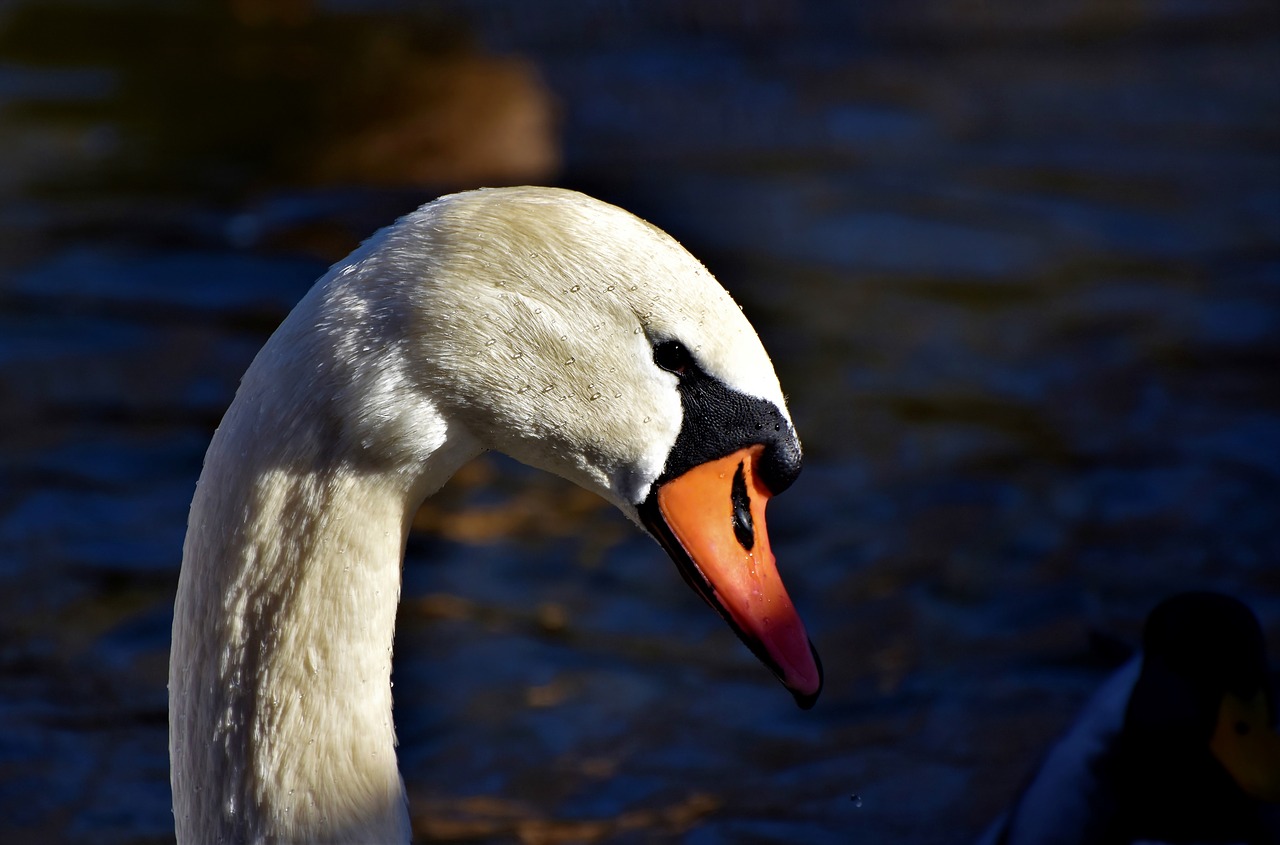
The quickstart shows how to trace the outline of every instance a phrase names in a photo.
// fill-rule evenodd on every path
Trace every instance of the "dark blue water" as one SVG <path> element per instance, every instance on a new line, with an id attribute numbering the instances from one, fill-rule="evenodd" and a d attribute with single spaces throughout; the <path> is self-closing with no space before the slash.
<path id="1" fill-rule="evenodd" d="M 446 189 L 532 181 L 577 187 L 634 210 L 680 237 L 735 294 L 770 347 L 808 453 L 804 476 L 771 506 L 772 543 L 825 661 L 829 686 L 815 711 L 802 712 L 680 580 L 659 549 L 601 504 L 556 480 L 493 457 L 471 466 L 423 511 L 408 553 L 395 676 L 400 757 L 422 841 L 743 843 L 960 842 L 976 833 L 1013 795 L 1042 750 L 1137 635 L 1144 613 L 1170 591 L 1212 587 L 1247 599 L 1280 647 L 1280 17 L 1265 1 L 1098 4 L 1057 0 L 999 8 L 943 3 L 448 3 L 426 14 L 407 2 L 55 3 L 29 0 L 0 11 L 0 841 L 142 843 L 171 840 L 165 735 L 167 640 L 187 508 L 207 441 L 253 352 L 317 275 L 378 226 Z"/>

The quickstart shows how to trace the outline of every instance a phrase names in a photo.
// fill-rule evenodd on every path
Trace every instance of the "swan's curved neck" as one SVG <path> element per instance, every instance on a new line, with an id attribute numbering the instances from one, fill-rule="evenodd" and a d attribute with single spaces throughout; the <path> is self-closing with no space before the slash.
<path id="1" fill-rule="evenodd" d="M 290 389 L 290 368 L 270 359 L 270 344 L 254 365 L 212 443 L 192 506 L 175 611 L 170 686 L 172 780 L 179 842 L 408 842 L 409 828 L 403 788 L 396 764 L 390 680 L 392 647 L 405 539 L 416 506 L 480 448 L 429 407 L 418 407 L 416 422 L 431 435 L 411 452 L 416 466 L 372 461 L 321 408 L 300 408 Z"/>
<path id="2" fill-rule="evenodd" d="M 769 358 L 739 309 L 700 264 L 665 234 L 617 209 L 568 192 L 529 188 L 455 195 L 424 207 L 378 233 L 317 283 L 257 355 L 210 447 L 191 511 L 175 610 L 170 673 L 170 752 L 179 842 L 408 842 L 408 817 L 395 760 L 390 687 L 391 653 L 405 537 L 413 512 L 463 462 L 487 447 L 553 472 L 605 497 L 636 521 L 668 466 L 686 469 L 749 447 L 764 447 L 780 490 L 798 470 L 800 453 Z M 732 610 L 668 526 L 661 535 L 694 584 L 806 704 L 816 697 L 822 678 L 801 624 L 776 575 L 763 529 L 766 478 L 754 492 L 715 494 L 727 510 L 689 516 L 737 537 L 698 545 L 735 597 Z M 689 364 L 668 368 L 654 356 L 672 342 Z M 667 511 L 647 511 L 656 526 Z"/>

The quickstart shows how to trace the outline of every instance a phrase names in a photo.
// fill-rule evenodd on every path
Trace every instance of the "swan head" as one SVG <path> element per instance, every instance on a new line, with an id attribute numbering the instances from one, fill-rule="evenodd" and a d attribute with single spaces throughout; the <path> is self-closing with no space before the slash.
<path id="1" fill-rule="evenodd" d="M 671 237 L 626 211 L 571 191 L 539 187 L 473 191 L 440 198 L 377 234 L 327 279 L 328 312 L 360 311 L 342 324 L 366 326 L 367 336 L 346 339 L 353 347 L 382 346 L 380 372 L 367 374 L 385 387 L 361 392 L 361 414 L 387 429 L 407 391 L 427 397 L 479 444 L 566 478 L 610 501 L 657 539 L 688 581 L 807 708 L 815 701 L 822 684 L 821 667 L 777 572 L 765 525 L 765 503 L 790 485 L 801 469 L 801 448 L 770 360 L 744 314 L 707 270 Z M 391 397 L 382 409 L 374 396 Z"/>

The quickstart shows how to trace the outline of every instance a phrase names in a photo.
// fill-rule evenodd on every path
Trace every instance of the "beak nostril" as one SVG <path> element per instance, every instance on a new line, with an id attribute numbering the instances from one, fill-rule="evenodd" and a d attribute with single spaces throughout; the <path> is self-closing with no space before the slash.
<path id="1" fill-rule="evenodd" d="M 746 484 L 744 462 L 739 462 L 731 487 L 732 519 L 734 533 L 737 540 L 745 551 L 750 552 L 754 548 L 755 536 L 753 518 L 751 512 L 751 503 Z"/>

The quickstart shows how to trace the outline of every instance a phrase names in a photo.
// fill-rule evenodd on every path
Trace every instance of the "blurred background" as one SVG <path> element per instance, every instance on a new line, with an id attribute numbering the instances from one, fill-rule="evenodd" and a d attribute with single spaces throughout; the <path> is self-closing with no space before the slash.
<path id="1" fill-rule="evenodd" d="M 0 841 L 155 844 L 172 840 L 166 742 L 167 644 L 187 509 L 207 443 L 253 353 L 314 279 L 376 228 L 443 192 L 486 185 L 541 183 L 575 187 L 632 210 L 678 236 L 736 296 L 770 348 L 807 450 L 805 475 L 771 506 L 770 528 L 780 565 L 827 666 L 828 688 L 815 710 L 803 713 L 689 589 L 658 547 L 592 496 L 494 455 L 474 462 L 422 510 L 409 545 L 394 674 L 401 761 L 420 842 L 934 843 L 967 841 L 1012 798 L 1045 747 L 1137 638 L 1144 615 L 1162 596 L 1188 587 L 1223 590 L 1250 602 L 1280 650 L 1280 13 L 1272 0 L 794 2 L 785 0 L 411 2 L 407 0 L 9 0 L 0 4 Z"/>

